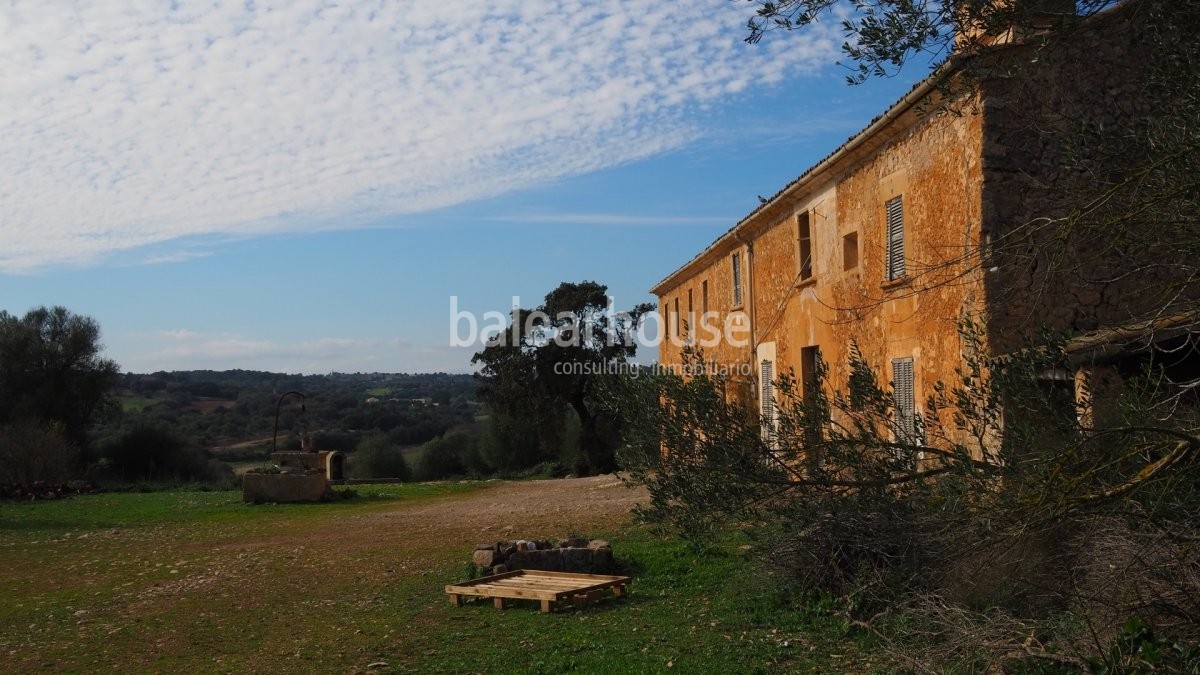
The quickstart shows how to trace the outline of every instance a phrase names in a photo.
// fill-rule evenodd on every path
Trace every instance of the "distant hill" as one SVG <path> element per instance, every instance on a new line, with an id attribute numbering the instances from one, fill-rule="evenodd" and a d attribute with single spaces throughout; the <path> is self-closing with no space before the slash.
<path id="1" fill-rule="evenodd" d="M 296 390 L 306 397 L 287 396 L 279 410 L 279 447 L 298 446 L 300 434 L 307 433 L 319 443 L 339 445 L 336 449 L 349 450 L 366 432 L 386 431 L 398 444 L 421 444 L 460 424 L 470 423 L 476 415 L 475 382 L 470 374 L 331 373 L 326 375 L 298 375 L 245 370 L 195 370 L 122 375 L 118 384 L 115 410 L 94 430 L 96 439 L 110 438 L 139 425 L 163 426 L 194 444 L 227 458 L 265 458 L 275 421 L 276 406 L 282 393 Z"/>

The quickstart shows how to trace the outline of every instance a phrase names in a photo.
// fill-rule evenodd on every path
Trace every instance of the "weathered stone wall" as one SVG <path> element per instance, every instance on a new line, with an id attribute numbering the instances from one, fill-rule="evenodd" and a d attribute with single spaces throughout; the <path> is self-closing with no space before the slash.
<path id="1" fill-rule="evenodd" d="M 1180 288 L 1179 269 L 1169 257 L 1180 252 L 1144 246 L 1136 230 L 1125 233 L 1133 238 L 1121 243 L 1114 228 L 1103 235 L 1051 222 L 1094 200 L 1142 158 L 1114 152 L 1122 134 L 1169 108 L 1147 81 L 1142 16 L 1134 2 L 1087 23 L 1064 40 L 1043 48 L 1023 48 L 1006 55 L 1013 67 L 1008 72 L 1003 59 L 982 88 L 985 109 L 983 209 L 985 229 L 995 246 L 987 281 L 991 333 L 999 351 L 1009 351 L 1044 324 L 1063 334 L 1079 334 L 1140 319 L 1172 302 L 1166 295 Z M 1112 131 L 1110 136 L 1088 136 L 1081 131 L 1087 127 Z"/>
<path id="2" fill-rule="evenodd" d="M 830 368 L 832 386 L 846 386 L 850 343 L 855 339 L 867 361 L 877 368 L 882 382 L 890 381 L 890 358 L 913 356 L 916 361 L 918 400 L 923 386 L 951 378 L 960 362 L 959 317 L 977 309 L 982 295 L 978 272 L 963 255 L 977 247 L 980 228 L 981 120 L 975 115 L 932 114 L 920 117 L 910 113 L 894 122 L 867 150 L 850 154 L 827 179 L 796 193 L 787 211 L 768 214 L 742 228 L 754 251 L 734 240 L 707 253 L 709 262 L 662 296 L 660 306 L 672 312 L 677 296 L 685 313 L 688 289 L 697 289 L 708 279 L 711 308 L 730 312 L 730 259 L 733 252 L 741 252 L 746 270 L 746 312 L 752 312 L 756 350 L 721 348 L 708 351 L 723 360 L 750 362 L 755 374 L 761 358 L 773 358 L 777 375 L 792 371 L 802 376 L 801 349 L 816 346 Z M 885 201 L 899 193 L 904 199 L 908 275 L 902 282 L 885 282 Z M 798 217 L 807 212 L 814 260 L 812 279 L 799 279 Z M 660 356 L 664 363 L 677 362 L 678 346 L 663 345 Z M 847 257 L 846 246 L 856 247 Z"/>
<path id="3" fill-rule="evenodd" d="M 534 570 L 596 574 L 611 574 L 617 571 L 611 546 L 607 541 L 571 538 L 552 542 L 548 540 L 509 540 L 478 545 L 472 556 L 472 565 L 484 574 L 497 574 L 518 570 Z"/>
<path id="4" fill-rule="evenodd" d="M 801 353 L 805 347 L 819 347 L 835 388 L 846 387 L 852 339 L 884 384 L 892 379 L 891 359 L 913 357 L 918 411 L 935 381 L 953 382 L 963 357 L 959 325 L 964 318 L 982 318 L 986 331 L 984 348 L 999 354 L 1020 346 L 1021 339 L 1045 324 L 1071 334 L 1124 323 L 1161 304 L 1164 285 L 1152 275 L 1122 275 L 1130 266 L 1151 261 L 1128 259 L 1124 248 L 1102 238 L 1056 239 L 1062 232 L 1049 227 L 1014 244 L 1010 235 L 1026 222 L 1063 215 L 1102 176 L 1070 169 L 1066 159 L 1081 152 L 1076 131 L 1082 123 L 1115 129 L 1153 114 L 1153 97 L 1140 80 L 1139 29 L 1129 5 L 1087 22 L 1056 47 L 1006 46 L 990 57 L 997 64 L 1012 60 L 1014 77 L 995 69 L 974 95 L 956 102 L 952 111 L 920 114 L 917 106 L 900 103 L 887 116 L 776 196 L 658 287 L 662 311 L 672 312 L 677 297 L 685 313 L 689 288 L 697 300 L 703 281 L 709 281 L 710 308 L 730 313 L 730 258 L 737 251 L 743 258 L 747 311 L 753 324 L 754 350 L 719 348 L 708 351 L 723 361 L 749 363 L 756 378 L 761 359 L 773 359 L 777 375 L 791 370 L 803 377 Z M 907 275 L 900 281 L 886 279 L 886 202 L 899 194 L 903 199 Z M 811 280 L 798 278 L 797 216 L 807 212 L 815 261 Z M 1164 258 L 1158 271 L 1179 286 L 1179 266 Z M 659 358 L 665 363 L 678 362 L 678 346 L 663 344 Z M 752 381 L 753 402 L 760 383 Z"/>
<path id="5" fill-rule="evenodd" d="M 833 385 L 845 386 L 849 365 L 848 345 L 853 339 L 884 382 L 891 379 L 890 363 L 893 358 L 914 357 L 918 408 L 929 386 L 938 380 L 951 381 L 961 361 L 960 319 L 979 309 L 978 271 L 968 254 L 977 248 L 980 217 L 979 189 L 982 168 L 979 159 L 981 119 L 969 113 L 959 115 L 932 113 L 841 177 L 837 189 L 837 223 L 824 238 L 825 246 L 841 252 L 846 235 L 854 233 L 859 245 L 859 265 L 851 270 L 837 270 L 831 263 L 826 285 L 820 283 L 792 309 L 780 337 L 807 331 L 830 365 Z M 897 196 L 902 197 L 905 237 L 906 274 L 901 281 L 886 280 L 886 201 Z"/>
<path id="6" fill-rule="evenodd" d="M 320 501 L 328 489 L 328 482 L 323 473 L 258 473 L 250 472 L 243 475 L 243 500 L 249 503 L 279 503 L 312 502 Z"/>
<path id="7" fill-rule="evenodd" d="M 342 472 L 344 457 L 342 453 L 337 451 L 280 451 L 272 453 L 271 457 L 273 462 L 281 468 L 287 470 L 294 470 L 319 471 L 324 473 L 328 479 L 335 480 L 344 479 Z"/>
<path id="8" fill-rule="evenodd" d="M 727 324 L 733 337 L 746 343 L 743 347 L 725 339 L 715 340 L 716 345 L 703 347 L 705 360 L 715 364 L 729 375 L 731 395 L 749 401 L 753 383 L 748 366 L 750 362 L 749 273 L 747 247 L 736 243 L 717 251 L 700 271 L 661 297 L 659 303 L 660 326 L 664 329 L 664 339 L 660 342 L 659 362 L 669 367 L 680 366 L 682 343 L 690 338 L 699 343 L 712 333 L 701 321 L 706 308 L 713 316 L 709 324 L 720 335 L 725 334 Z M 742 302 L 735 305 L 732 255 L 736 252 L 741 256 Z M 678 337 L 675 331 L 676 321 L 673 316 L 677 301 L 679 306 Z M 689 290 L 691 294 L 692 314 L 688 316 Z"/>

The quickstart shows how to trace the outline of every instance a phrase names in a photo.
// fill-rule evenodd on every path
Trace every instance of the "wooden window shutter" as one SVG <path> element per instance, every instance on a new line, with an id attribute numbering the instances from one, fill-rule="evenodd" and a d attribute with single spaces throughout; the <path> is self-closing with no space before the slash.
<path id="1" fill-rule="evenodd" d="M 914 361 L 911 357 L 892 359 L 895 417 L 897 441 L 913 443 L 918 443 L 915 407 Z"/>
<path id="2" fill-rule="evenodd" d="M 741 258 L 740 253 L 733 253 L 731 258 L 732 276 L 732 285 L 733 305 L 736 307 L 742 305 L 742 285 Z"/>
<path id="3" fill-rule="evenodd" d="M 887 248 L 887 280 L 896 280 L 904 277 L 906 273 L 905 260 L 905 253 L 903 203 L 902 196 L 896 196 L 886 202 Z"/>
<path id="4" fill-rule="evenodd" d="M 760 411 L 763 437 L 769 444 L 774 445 L 776 428 L 775 417 L 775 403 L 773 390 L 774 370 L 773 361 L 763 359 L 760 366 L 761 388 Z"/>

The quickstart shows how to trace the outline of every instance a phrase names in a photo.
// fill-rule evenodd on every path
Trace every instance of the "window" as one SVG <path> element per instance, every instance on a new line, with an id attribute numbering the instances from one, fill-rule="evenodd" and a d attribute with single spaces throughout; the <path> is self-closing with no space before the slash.
<path id="1" fill-rule="evenodd" d="M 708 304 L 708 285 L 707 280 L 703 280 L 701 288 L 702 312 L 703 313 L 707 314 L 709 305 Z"/>
<path id="2" fill-rule="evenodd" d="M 776 440 L 776 411 L 773 390 L 774 368 L 773 361 L 765 359 L 760 362 L 761 389 L 760 408 L 760 417 L 763 439 L 774 448 Z"/>
<path id="3" fill-rule="evenodd" d="M 798 274 L 801 281 L 813 278 L 813 245 L 809 212 L 805 211 L 798 216 L 797 234 L 798 238 Z"/>
<path id="4" fill-rule="evenodd" d="M 820 381 L 819 374 L 819 365 L 821 361 L 820 349 L 817 345 L 801 348 L 801 391 L 805 401 L 811 403 L 813 398 L 819 394 Z M 804 425 L 803 433 L 804 453 L 805 459 L 810 471 L 819 468 L 821 463 L 820 448 L 822 437 L 822 429 L 813 425 Z"/>
<path id="5" fill-rule="evenodd" d="M 801 362 L 802 394 L 805 399 L 809 399 L 816 394 L 820 383 L 818 376 L 818 364 L 820 361 L 820 349 L 817 345 L 801 348 Z"/>
<path id="6" fill-rule="evenodd" d="M 886 218 L 887 258 L 886 262 L 887 280 L 891 281 L 900 279 L 906 276 L 903 206 L 902 196 L 896 196 L 886 202 Z"/>
<path id="7" fill-rule="evenodd" d="M 696 322 L 694 313 L 693 296 L 693 290 L 689 288 L 688 291 L 688 311 L 686 319 L 685 328 L 689 335 L 693 334 Z"/>
<path id="8" fill-rule="evenodd" d="M 741 257 L 740 253 L 733 253 L 731 261 L 732 271 L 733 306 L 737 307 L 742 305 L 743 293 L 742 284 L 741 261 Z"/>
<path id="9" fill-rule="evenodd" d="M 674 300 L 673 310 L 671 325 L 672 323 L 672 332 L 675 337 L 679 337 L 681 333 L 680 332 L 679 318 L 680 310 L 679 298 L 677 296 Z"/>
<path id="10" fill-rule="evenodd" d="M 915 404 L 914 362 L 912 357 L 892 359 L 893 382 L 895 415 L 895 434 L 897 442 L 918 444 L 923 442 L 920 431 L 920 425 L 917 419 Z"/>
<path id="11" fill-rule="evenodd" d="M 858 237 L 857 232 L 852 232 L 843 236 L 843 269 L 847 271 L 858 267 Z"/>

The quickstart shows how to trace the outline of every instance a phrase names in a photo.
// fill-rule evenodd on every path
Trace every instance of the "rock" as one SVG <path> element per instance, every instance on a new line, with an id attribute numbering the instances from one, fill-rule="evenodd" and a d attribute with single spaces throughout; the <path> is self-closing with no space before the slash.
<path id="1" fill-rule="evenodd" d="M 591 551 L 591 566 L 593 573 L 605 574 L 612 573 L 616 568 L 615 562 L 611 548 L 599 548 Z"/>
<path id="2" fill-rule="evenodd" d="M 563 564 L 562 549 L 547 549 L 545 550 L 523 551 L 518 550 L 510 556 L 507 564 L 511 570 L 524 569 L 550 571 L 563 571 Z"/>
<path id="3" fill-rule="evenodd" d="M 568 548 L 561 549 L 563 569 L 568 572 L 590 573 L 593 566 L 593 552 L 585 548 Z"/>
<path id="4" fill-rule="evenodd" d="M 593 540 L 577 537 L 554 540 L 541 540 L 517 539 L 499 541 L 494 544 L 478 544 L 471 558 L 475 566 L 491 575 L 522 569 L 550 571 L 564 571 L 582 573 L 611 574 L 617 570 L 611 546 L 608 541 L 599 539 Z"/>

